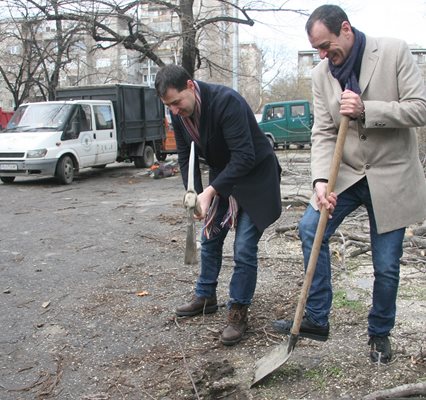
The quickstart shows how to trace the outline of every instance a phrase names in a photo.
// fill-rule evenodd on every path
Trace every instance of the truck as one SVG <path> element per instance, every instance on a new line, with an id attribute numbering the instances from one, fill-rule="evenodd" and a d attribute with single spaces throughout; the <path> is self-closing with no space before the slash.
<path id="1" fill-rule="evenodd" d="M 0 132 L 0 178 L 3 183 L 12 183 L 17 176 L 53 176 L 62 184 L 70 184 L 79 170 L 87 167 L 102 168 L 111 163 L 127 161 L 133 162 L 136 168 L 150 168 L 154 162 L 154 154 L 160 151 L 165 138 L 165 113 L 164 106 L 153 88 L 141 85 L 119 84 L 63 88 L 58 90 L 55 101 L 26 103 L 19 106 L 4 131 Z"/>
<path id="2" fill-rule="evenodd" d="M 306 145 L 310 145 L 311 141 L 311 130 L 313 123 L 313 116 L 309 101 L 305 100 L 296 100 L 292 101 L 273 102 L 265 104 L 262 114 L 261 119 L 258 123 L 259 127 L 264 133 L 268 139 L 272 147 L 276 150 L 281 145 L 284 149 L 288 149 L 290 145 L 295 145 L 299 148 L 302 148 Z"/>
<path id="3" fill-rule="evenodd" d="M 0 131 L 2 131 L 7 125 L 7 124 L 13 115 L 13 111 L 5 111 L 1 106 L 0 109 Z"/>

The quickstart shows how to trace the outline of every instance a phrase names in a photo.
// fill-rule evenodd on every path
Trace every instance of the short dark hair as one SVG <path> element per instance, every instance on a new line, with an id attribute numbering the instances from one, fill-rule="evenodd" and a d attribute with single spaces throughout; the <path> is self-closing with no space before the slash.
<path id="1" fill-rule="evenodd" d="M 310 16 L 305 26 L 306 31 L 309 36 L 313 26 L 315 22 L 320 21 L 327 27 L 329 31 L 339 37 L 343 21 L 346 21 L 350 23 L 346 13 L 339 6 L 335 5 L 330 5 L 326 4 L 328 5 L 323 5 L 314 10 Z"/>
<path id="2" fill-rule="evenodd" d="M 180 92 L 181 91 L 187 88 L 187 81 L 192 79 L 189 73 L 183 67 L 173 64 L 168 64 L 160 69 L 156 74 L 155 83 L 155 88 L 159 97 L 163 97 L 166 93 L 169 88 L 173 88 Z"/>

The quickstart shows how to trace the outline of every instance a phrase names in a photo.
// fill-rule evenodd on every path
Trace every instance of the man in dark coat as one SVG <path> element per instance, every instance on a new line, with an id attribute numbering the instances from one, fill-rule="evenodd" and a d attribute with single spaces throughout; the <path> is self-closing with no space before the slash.
<path id="1" fill-rule="evenodd" d="M 280 183 L 281 169 L 271 146 L 258 126 L 253 113 L 246 102 L 236 91 L 221 85 L 215 85 L 193 80 L 184 68 L 176 65 L 167 65 L 157 73 L 155 84 L 158 95 L 171 112 L 177 147 L 179 164 L 185 187 L 187 187 L 189 157 L 192 140 L 195 145 L 195 188 L 198 194 L 199 219 L 205 218 L 201 246 L 201 267 L 194 294 L 190 302 L 176 308 L 177 316 L 192 316 L 202 313 L 212 313 L 217 311 L 216 286 L 222 263 L 223 243 L 230 228 L 235 228 L 234 255 L 234 271 L 230 282 L 227 325 L 221 335 L 221 342 L 226 345 L 234 345 L 240 341 L 247 327 L 247 313 L 255 291 L 258 264 L 257 259 L 258 243 L 265 229 L 280 217 L 281 211 Z M 209 184 L 203 189 L 198 157 L 203 158 L 209 167 Z"/>

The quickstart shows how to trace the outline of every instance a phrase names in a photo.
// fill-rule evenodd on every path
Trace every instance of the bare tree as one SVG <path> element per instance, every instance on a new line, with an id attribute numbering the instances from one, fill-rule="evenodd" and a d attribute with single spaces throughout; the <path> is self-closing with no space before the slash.
<path id="1" fill-rule="evenodd" d="M 147 58 L 153 61 L 156 65 L 161 66 L 165 64 L 160 50 L 163 44 L 173 40 L 180 41 L 181 52 L 180 57 L 181 63 L 193 77 L 196 69 L 200 68 L 203 61 L 207 64 L 214 65 L 214 61 L 209 64 L 209 54 L 201 52 L 198 42 L 199 37 L 207 26 L 218 26 L 223 23 L 228 25 L 242 24 L 251 26 L 256 22 L 250 17 L 250 13 L 271 11 L 284 12 L 291 12 L 305 14 L 304 10 L 287 9 L 282 6 L 270 7 L 266 1 L 242 1 L 243 5 L 239 6 L 237 1 L 219 0 L 200 0 L 196 2 L 192 0 L 165 1 L 161 0 L 138 0 L 121 3 L 111 0 L 104 0 L 96 2 L 92 0 L 81 0 L 77 2 L 66 0 L 57 0 L 58 9 L 54 9 L 50 1 L 41 2 L 34 0 L 26 1 L 42 12 L 47 20 L 64 20 L 79 21 L 85 24 L 86 28 L 96 42 L 101 43 L 102 48 L 121 45 L 128 49 L 140 52 L 141 60 Z M 159 13 L 170 13 L 170 25 L 168 29 L 156 30 L 143 22 L 143 13 L 147 10 L 154 10 Z M 121 21 L 118 29 L 113 28 L 110 23 L 112 17 Z"/>
<path id="2" fill-rule="evenodd" d="M 296 75 L 289 73 L 284 76 L 278 78 L 273 81 L 269 87 L 264 99 L 265 103 L 270 102 L 278 101 L 295 100 L 311 100 L 312 96 L 312 92 L 310 82 L 305 79 L 302 79 Z"/>
<path id="3" fill-rule="evenodd" d="M 38 8 L 34 8 L 27 1 L 15 0 L 11 1 L 7 0 L 0 2 L 1 9 L 9 14 L 7 18 L 2 20 L 0 24 L 1 37 L 0 50 L 3 54 L 0 61 L 0 72 L 7 88 L 11 92 L 16 107 L 25 100 L 39 98 L 46 100 L 51 100 L 55 98 L 55 92 L 59 82 L 60 72 L 64 66 L 72 61 L 72 48 L 79 40 L 80 26 L 76 23 L 71 23 L 58 19 L 52 23 L 47 21 L 45 17 Z M 50 0 L 53 13 L 57 14 L 59 5 L 57 0 Z"/>
<path id="4" fill-rule="evenodd" d="M 16 24 L 16 21 L 6 23 L 2 23 L 0 29 L 1 43 L 1 52 L 0 73 L 7 89 L 12 95 L 16 107 L 30 96 L 32 85 L 38 72 L 41 61 L 36 55 L 36 50 L 33 45 L 32 36 L 37 27 L 28 21 Z"/>

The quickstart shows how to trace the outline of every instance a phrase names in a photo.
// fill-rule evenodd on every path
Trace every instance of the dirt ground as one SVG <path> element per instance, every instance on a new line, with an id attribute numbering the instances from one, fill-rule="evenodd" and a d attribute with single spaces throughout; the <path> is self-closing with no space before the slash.
<path id="1" fill-rule="evenodd" d="M 256 362 L 284 339 L 270 328 L 273 319 L 293 317 L 303 278 L 302 256 L 296 232 L 277 233 L 275 229 L 298 221 L 305 207 L 302 200 L 309 194 L 308 171 L 309 151 L 277 152 L 284 169 L 282 192 L 284 208 L 281 218 L 265 232 L 259 247 L 259 270 L 257 290 L 250 311 L 249 329 L 242 342 L 234 347 L 224 347 L 218 339 L 226 318 L 225 303 L 228 297 L 228 284 L 232 269 L 232 232 L 227 240 L 223 267 L 218 288 L 218 298 L 221 306 L 216 314 L 176 319 L 173 309 L 191 296 L 199 266 L 184 266 L 185 217 L 182 205 L 183 191 L 180 174 L 162 179 L 152 179 L 148 170 L 137 170 L 131 164 L 114 165 L 105 169 L 83 171 L 71 186 L 59 186 L 51 179 L 17 179 L 13 185 L 0 184 L 1 217 L 0 248 L 0 400 L 32 399 L 129 400 L 149 399 L 260 400 L 291 399 L 360 399 L 374 391 L 426 382 L 426 294 L 425 261 L 406 257 L 401 273 L 397 321 L 391 337 L 395 358 L 389 365 L 374 365 L 369 362 L 366 329 L 372 289 L 372 268 L 369 253 L 350 258 L 337 242 L 333 249 L 333 271 L 334 297 L 330 338 L 325 344 L 300 338 L 289 361 L 258 386 L 250 388 Z M 365 230 L 361 209 L 343 228 L 359 232 Z"/>

